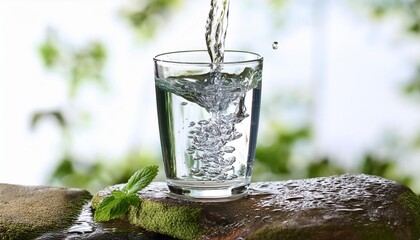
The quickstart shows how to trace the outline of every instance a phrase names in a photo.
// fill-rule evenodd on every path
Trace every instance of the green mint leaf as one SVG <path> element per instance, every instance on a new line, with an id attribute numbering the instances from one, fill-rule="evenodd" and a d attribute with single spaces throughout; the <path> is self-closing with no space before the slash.
<path id="1" fill-rule="evenodd" d="M 119 218 L 123 216 L 127 213 L 130 206 L 130 203 L 126 200 L 128 199 L 124 198 L 122 199 L 116 199 L 117 201 L 113 208 L 111 208 L 111 219 Z"/>
<path id="2" fill-rule="evenodd" d="M 112 195 L 103 199 L 98 205 L 96 210 L 95 211 L 94 220 L 98 222 L 108 221 L 117 218 L 124 216 L 127 212 L 130 205 L 126 197 L 121 198 L 117 198 L 113 195 Z"/>
<path id="3" fill-rule="evenodd" d="M 123 187 L 122 191 L 129 193 L 127 194 L 132 194 L 136 193 L 142 189 L 149 185 L 156 176 L 158 172 L 158 166 L 152 165 L 154 166 L 149 166 L 139 170 L 128 180 L 127 184 Z"/>
<path id="4" fill-rule="evenodd" d="M 110 196 L 105 197 L 98 205 L 95 211 L 94 216 L 94 220 L 98 222 L 108 221 L 117 218 L 123 217 L 128 212 L 130 205 L 137 207 L 140 205 L 141 201 L 136 193 L 150 184 L 157 174 L 158 170 L 158 166 L 149 166 L 136 172 L 128 181 L 126 185 L 120 190 L 116 190 L 112 191 Z"/>
<path id="5" fill-rule="evenodd" d="M 120 190 L 115 190 L 111 192 L 112 196 L 114 196 L 116 199 L 121 198 L 125 198 L 127 197 L 127 193 L 124 192 Z"/>
<path id="6" fill-rule="evenodd" d="M 131 195 L 127 195 L 127 201 L 128 201 L 130 205 L 137 207 L 140 205 L 141 201 L 139 197 L 135 194 L 129 194 Z"/>

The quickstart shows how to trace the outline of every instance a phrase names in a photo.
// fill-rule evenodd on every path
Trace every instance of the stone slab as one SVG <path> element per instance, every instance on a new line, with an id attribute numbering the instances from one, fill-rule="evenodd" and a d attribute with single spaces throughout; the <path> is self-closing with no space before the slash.
<path id="1" fill-rule="evenodd" d="M 47 232 L 63 229 L 71 225 L 78 216 L 83 206 L 91 199 L 91 195 L 88 191 L 77 189 L 70 189 L 36 186 L 25 186 L 6 184 L 0 184 L 0 239 L 4 240 L 15 239 L 23 240 L 28 239 L 33 239 Z"/>
<path id="2" fill-rule="evenodd" d="M 373 239 L 384 240 L 390 239 L 415 240 L 420 238 L 420 198 L 408 188 L 393 181 L 374 176 L 359 174 L 347 174 L 338 176 L 262 183 L 251 183 L 248 197 L 228 202 L 199 202 L 183 200 L 171 196 L 165 184 L 155 182 L 138 194 L 143 200 L 139 208 L 132 207 L 126 218 L 131 224 L 141 227 L 150 231 L 168 235 L 180 239 L 266 239 L 301 240 L 335 239 L 346 240 Z M 99 201 L 114 189 L 121 188 L 121 184 L 107 188 L 95 195 L 92 202 L 94 208 Z"/>

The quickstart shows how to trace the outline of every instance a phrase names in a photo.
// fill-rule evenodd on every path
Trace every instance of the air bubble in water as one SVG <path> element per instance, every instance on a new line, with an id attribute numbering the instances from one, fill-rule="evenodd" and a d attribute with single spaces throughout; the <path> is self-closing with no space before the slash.
<path id="1" fill-rule="evenodd" d="M 235 148 L 231 146 L 225 146 L 223 150 L 225 153 L 233 153 L 235 150 Z"/>

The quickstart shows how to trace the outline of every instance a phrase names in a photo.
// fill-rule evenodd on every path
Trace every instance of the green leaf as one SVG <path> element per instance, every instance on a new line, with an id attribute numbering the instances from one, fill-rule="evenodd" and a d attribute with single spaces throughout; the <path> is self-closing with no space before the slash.
<path id="1" fill-rule="evenodd" d="M 94 220 L 98 222 L 108 221 L 117 218 L 124 216 L 127 212 L 130 205 L 126 198 L 117 198 L 113 195 L 112 195 L 105 198 L 99 203 L 97 208 L 95 211 Z"/>
<path id="2" fill-rule="evenodd" d="M 130 205 L 137 207 L 140 205 L 141 201 L 137 195 L 135 194 L 130 194 L 132 195 L 127 195 L 127 201 L 128 201 Z"/>
<path id="3" fill-rule="evenodd" d="M 126 198 L 121 198 L 123 199 L 115 199 L 117 200 L 114 205 L 114 207 L 112 207 L 110 212 L 111 214 L 111 219 L 113 219 L 121 217 L 125 215 L 128 211 L 130 204 Z"/>
<path id="4" fill-rule="evenodd" d="M 105 197 L 98 205 L 95 211 L 94 216 L 94 220 L 98 222 L 108 221 L 113 219 L 122 217 L 126 214 L 129 209 L 130 205 L 137 207 L 140 205 L 141 201 L 136 194 L 138 191 L 146 187 L 154 178 L 157 174 L 158 170 L 158 166 L 149 166 L 136 172 L 129 180 L 127 184 L 120 190 L 116 190 L 112 191 L 110 196 Z"/>
<path id="5" fill-rule="evenodd" d="M 110 194 L 116 198 L 125 198 L 127 197 L 127 193 L 124 192 L 120 190 L 115 190 Z"/>
<path id="6" fill-rule="evenodd" d="M 127 194 L 132 194 L 137 192 L 149 185 L 156 176 L 158 172 L 158 166 L 152 165 L 154 166 L 149 166 L 145 168 L 139 170 L 128 180 L 127 184 L 123 187 L 122 191 L 129 193 Z"/>

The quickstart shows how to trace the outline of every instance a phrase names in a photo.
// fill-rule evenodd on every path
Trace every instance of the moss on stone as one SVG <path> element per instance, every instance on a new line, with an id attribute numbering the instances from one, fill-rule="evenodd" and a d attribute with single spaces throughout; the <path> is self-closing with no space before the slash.
<path id="1" fill-rule="evenodd" d="M 92 209 L 96 209 L 98 204 L 99 204 L 99 203 L 103 198 L 101 195 L 100 197 L 98 193 L 94 195 L 91 200 L 91 205 Z"/>
<path id="2" fill-rule="evenodd" d="M 39 233 L 30 229 L 29 229 L 25 226 L 14 224 L 4 224 L 3 229 L 0 229 L 0 239 L 4 240 L 23 239 L 32 239 L 38 236 L 40 234 Z M 5 229 L 4 231 L 2 230 Z"/>
<path id="3" fill-rule="evenodd" d="M 139 208 L 131 207 L 128 217 L 130 223 L 144 228 L 148 230 L 165 234 L 178 238 L 191 240 L 198 239 L 201 235 L 201 231 L 199 222 L 200 214 L 200 210 L 186 206 L 169 205 L 164 203 L 155 202 L 148 200 L 144 200 Z"/>
<path id="4" fill-rule="evenodd" d="M 83 206 L 89 200 L 91 196 L 89 192 L 82 190 L 45 187 L 34 187 L 4 184 L 0 184 L 0 239 L 5 239 L 10 240 L 17 239 L 21 240 L 26 239 L 33 239 L 40 235 L 47 232 L 51 232 L 65 229 L 72 224 L 79 214 Z"/>
<path id="5" fill-rule="evenodd" d="M 409 211 L 413 214 L 414 214 L 415 220 L 415 226 L 413 229 L 413 239 L 419 239 L 420 237 L 420 196 L 416 195 L 410 191 L 406 191 L 408 192 L 405 192 L 399 196 L 398 201 L 399 202 Z"/>

